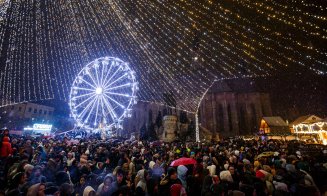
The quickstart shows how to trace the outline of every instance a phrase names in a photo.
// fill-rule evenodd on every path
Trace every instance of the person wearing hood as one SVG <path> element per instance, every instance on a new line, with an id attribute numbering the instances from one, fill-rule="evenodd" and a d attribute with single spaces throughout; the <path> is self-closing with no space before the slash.
<path id="1" fill-rule="evenodd" d="M 184 188 L 187 189 L 187 181 L 186 183 L 187 175 L 187 171 L 188 171 L 187 167 L 183 166 L 185 165 L 181 165 L 177 167 L 178 180 L 179 179 L 181 181 Z"/>
<path id="2" fill-rule="evenodd" d="M 85 188 L 83 192 L 83 196 L 95 196 L 96 194 L 95 190 L 90 186 L 89 186 L 85 187 Z"/>
<path id="3" fill-rule="evenodd" d="M 147 170 L 143 169 L 137 172 L 136 179 L 136 183 L 135 181 L 136 187 L 136 191 L 135 189 L 136 195 L 147 195 L 147 181 L 149 177 Z"/>
<path id="4" fill-rule="evenodd" d="M 97 195 L 101 196 L 102 195 L 108 195 L 111 188 L 112 188 L 113 178 L 110 174 L 108 174 L 104 177 L 103 181 L 104 182 L 100 184 L 97 190 Z"/>

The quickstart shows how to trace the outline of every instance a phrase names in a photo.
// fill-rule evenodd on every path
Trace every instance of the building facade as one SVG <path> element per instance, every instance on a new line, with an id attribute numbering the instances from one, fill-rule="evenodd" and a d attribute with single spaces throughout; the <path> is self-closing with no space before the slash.
<path id="1" fill-rule="evenodd" d="M 2 118 L 3 117 L 11 118 L 26 119 L 34 119 L 32 118 L 38 119 L 51 120 L 53 116 L 54 108 L 52 107 L 47 106 L 33 103 L 19 103 L 21 104 L 17 104 L 4 107 L 0 108 Z"/>
<path id="2" fill-rule="evenodd" d="M 259 128 L 261 118 L 264 116 L 272 116 L 269 94 L 261 92 L 256 92 L 257 90 L 252 82 L 230 80 L 232 81 L 221 81 L 214 84 L 203 99 L 199 109 L 199 121 L 201 126 L 220 136 L 227 137 L 242 135 L 251 135 L 257 132 Z"/>
<path id="3" fill-rule="evenodd" d="M 142 129 L 145 129 L 149 132 L 146 134 L 156 134 L 158 138 L 162 138 L 164 134 L 165 130 L 165 117 L 170 116 L 170 117 L 175 116 L 176 120 L 176 130 L 178 135 L 181 132 L 185 132 L 188 127 L 187 125 L 190 121 L 194 120 L 194 115 L 176 110 L 166 106 L 153 103 L 139 101 L 136 105 L 133 106 L 133 112 L 131 118 L 126 118 L 123 124 L 123 128 L 127 135 L 130 134 L 136 134 L 138 138 L 138 136 L 142 135 Z M 172 129 L 170 126 L 169 130 L 171 131 Z M 188 122 L 183 122 L 187 119 Z"/>

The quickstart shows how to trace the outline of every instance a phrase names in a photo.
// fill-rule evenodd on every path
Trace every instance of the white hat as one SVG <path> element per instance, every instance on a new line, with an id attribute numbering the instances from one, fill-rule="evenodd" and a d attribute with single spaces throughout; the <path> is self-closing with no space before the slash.
<path id="1" fill-rule="evenodd" d="M 221 171 L 220 174 L 220 179 L 223 180 L 230 182 L 233 182 L 233 179 L 230 172 L 228 171 Z"/>
<path id="2" fill-rule="evenodd" d="M 227 170 L 228 170 L 229 164 L 225 163 L 227 164 L 224 164 L 224 169 Z"/>

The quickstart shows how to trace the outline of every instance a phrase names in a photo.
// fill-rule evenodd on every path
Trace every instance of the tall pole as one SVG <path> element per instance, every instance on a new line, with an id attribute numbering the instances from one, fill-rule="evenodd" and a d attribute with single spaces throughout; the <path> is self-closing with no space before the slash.
<path id="1" fill-rule="evenodd" d="M 195 114 L 195 123 L 196 129 L 195 127 L 196 131 L 196 142 L 200 142 L 199 128 L 198 115 L 198 109 L 197 112 Z"/>
<path id="2" fill-rule="evenodd" d="M 196 142 L 200 142 L 199 128 L 198 115 L 199 109 L 202 101 L 209 90 L 213 85 L 216 81 L 218 81 L 216 78 L 203 94 L 200 99 L 198 104 L 197 109 L 195 113 L 195 122 L 196 120 L 195 124 L 196 128 L 195 127 L 196 133 Z"/>

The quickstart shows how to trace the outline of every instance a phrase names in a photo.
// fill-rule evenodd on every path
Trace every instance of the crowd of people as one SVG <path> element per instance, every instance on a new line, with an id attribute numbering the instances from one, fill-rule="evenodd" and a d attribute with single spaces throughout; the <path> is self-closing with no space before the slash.
<path id="1" fill-rule="evenodd" d="M 83 196 L 104 195 L 148 195 L 179 196 L 193 195 L 197 196 L 232 195 L 321 195 L 326 194 L 327 186 L 327 150 L 323 146 L 319 146 L 309 153 L 300 150 L 305 144 L 275 140 L 253 140 L 231 139 L 214 142 L 199 143 L 195 142 L 178 142 L 166 143 L 159 141 L 152 142 L 146 141 L 136 141 L 102 140 L 97 137 L 74 139 L 68 137 L 48 138 L 34 138 L 10 135 L 9 130 L 4 130 L 1 134 L 0 195 L 40 195 L 56 195 L 60 196 L 73 195 Z M 182 158 L 192 159 L 195 163 L 175 166 L 170 166 L 172 162 Z"/>

